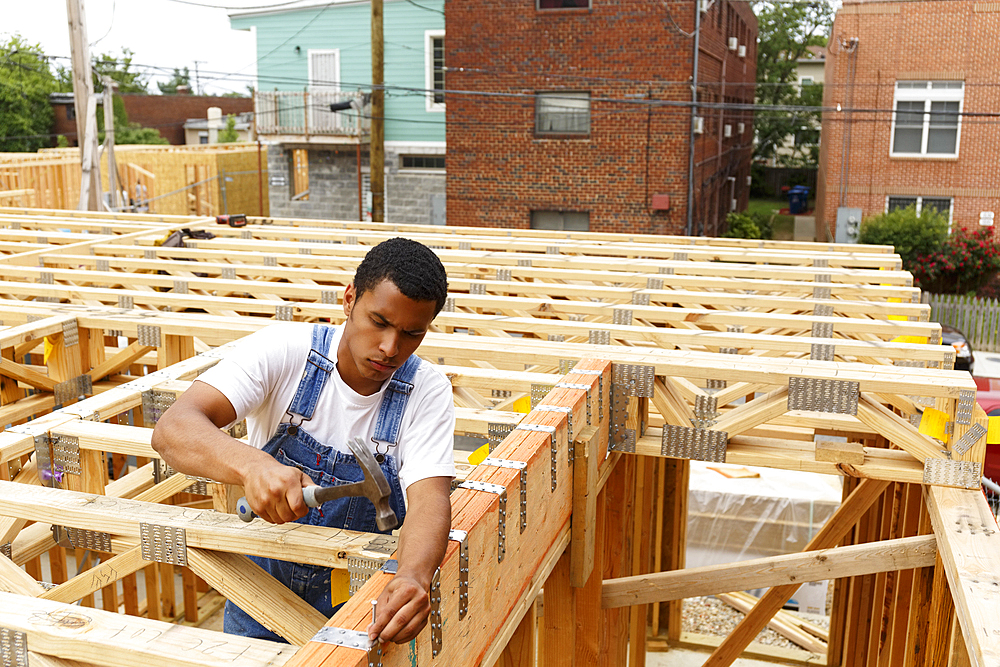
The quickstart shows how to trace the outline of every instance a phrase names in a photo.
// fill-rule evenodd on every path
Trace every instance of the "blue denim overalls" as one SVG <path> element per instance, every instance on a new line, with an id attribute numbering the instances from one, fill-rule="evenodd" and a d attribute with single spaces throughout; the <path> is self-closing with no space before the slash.
<path id="1" fill-rule="evenodd" d="M 361 481 L 364 475 L 353 455 L 342 453 L 317 441 L 299 426 L 312 417 L 321 393 L 336 365 L 327 355 L 336 328 L 324 325 L 313 325 L 312 344 L 303 375 L 287 411 L 291 422 L 279 424 L 277 431 L 264 447 L 265 451 L 283 464 L 297 467 L 318 484 L 325 486 Z M 334 614 L 331 598 L 331 577 L 329 568 L 251 556 L 247 556 L 328 618 Z M 396 445 L 402 418 L 420 360 L 416 355 L 411 355 L 389 380 L 379 408 L 373 440 L 391 445 Z M 377 533 L 374 505 L 365 497 L 350 497 L 328 502 L 321 508 L 312 508 L 297 523 Z M 223 631 L 227 633 L 282 642 L 286 641 L 267 629 L 232 602 L 226 601 Z M 394 457 L 387 454 L 380 466 L 391 488 L 390 504 L 402 525 L 406 513 Z"/>

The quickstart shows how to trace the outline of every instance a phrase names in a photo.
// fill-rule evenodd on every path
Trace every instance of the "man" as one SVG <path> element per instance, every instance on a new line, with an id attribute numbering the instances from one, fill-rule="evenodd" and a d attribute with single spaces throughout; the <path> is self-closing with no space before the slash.
<path id="1" fill-rule="evenodd" d="M 455 420 L 450 383 L 441 372 L 413 355 L 445 300 L 448 286 L 444 269 L 434 252 L 414 241 L 395 237 L 378 245 L 365 256 L 344 296 L 345 324 L 337 327 L 299 323 L 276 324 L 250 335 L 219 364 L 202 375 L 158 421 L 151 444 L 167 463 L 182 472 L 242 486 L 251 508 L 266 521 L 280 524 L 288 521 L 375 532 L 375 508 L 367 498 L 343 498 L 310 510 L 303 501 L 302 488 L 316 483 L 325 486 L 362 480 L 364 474 L 346 444 L 358 435 L 370 446 L 392 489 L 390 503 L 402 524 L 398 546 L 399 570 L 379 598 L 377 619 L 369 627 L 370 638 L 401 643 L 414 638 L 427 621 L 431 578 L 444 557 L 450 523 L 450 481 L 454 477 L 453 440 Z M 333 615 L 329 569 L 256 557 L 250 558 L 327 616 Z M 223 626 L 227 633 L 283 641 L 229 601 Z M 246 417 L 251 448 L 218 430 Z"/>

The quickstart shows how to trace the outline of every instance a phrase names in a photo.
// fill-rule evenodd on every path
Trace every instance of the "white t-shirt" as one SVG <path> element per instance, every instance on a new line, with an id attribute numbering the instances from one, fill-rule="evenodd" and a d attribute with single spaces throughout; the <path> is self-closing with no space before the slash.
<path id="1" fill-rule="evenodd" d="M 231 403 L 239 420 L 247 419 L 249 444 L 261 450 L 282 423 L 290 421 L 287 411 L 300 381 L 311 346 L 312 323 L 282 323 L 269 326 L 241 340 L 225 358 L 198 378 L 223 393 Z M 413 379 L 413 385 L 400 426 L 398 442 L 386 452 L 395 457 L 402 489 L 422 479 L 441 476 L 454 477 L 453 442 L 455 415 L 450 382 L 434 365 L 422 362 Z M 346 444 L 353 437 L 360 437 L 375 451 L 372 439 L 381 401 L 388 382 L 375 394 L 368 396 L 359 395 L 343 381 L 338 372 L 333 372 L 327 380 L 311 420 L 304 421 L 300 427 L 318 441 L 345 453 L 351 453 Z M 327 357 L 335 362 L 343 329 L 340 325 L 332 338 Z"/>

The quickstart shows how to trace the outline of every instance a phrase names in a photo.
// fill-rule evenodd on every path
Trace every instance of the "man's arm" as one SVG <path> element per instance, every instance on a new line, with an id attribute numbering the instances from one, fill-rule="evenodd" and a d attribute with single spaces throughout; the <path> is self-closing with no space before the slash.
<path id="1" fill-rule="evenodd" d="M 241 485 L 252 509 L 265 520 L 275 524 L 291 521 L 306 514 L 308 508 L 303 501 L 301 488 L 314 483 L 304 473 L 297 469 L 279 463 L 266 453 L 239 441 L 218 430 L 236 419 L 236 411 L 223 393 L 204 382 L 195 381 L 161 417 L 152 433 L 152 446 L 167 464 L 186 474 L 210 478 L 221 483 Z"/>
<path id="2" fill-rule="evenodd" d="M 413 483 L 407 489 L 408 508 L 400 534 L 397 555 L 399 564 L 397 573 L 379 596 L 376 621 L 368 627 L 369 638 L 404 643 L 415 637 L 425 625 L 430 610 L 429 595 L 431 581 L 445 554 L 451 522 L 450 477 L 431 477 Z"/>

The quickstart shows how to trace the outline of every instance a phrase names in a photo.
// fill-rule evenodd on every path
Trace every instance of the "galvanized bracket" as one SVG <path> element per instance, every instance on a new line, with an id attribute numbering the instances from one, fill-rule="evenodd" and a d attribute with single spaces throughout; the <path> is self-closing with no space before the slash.
<path id="1" fill-rule="evenodd" d="M 64 346 L 69 347 L 78 345 L 79 341 L 79 332 L 77 319 L 65 321 L 62 325 Z"/>
<path id="2" fill-rule="evenodd" d="M 440 568 L 437 568 L 432 579 L 429 593 L 430 609 L 429 622 L 431 634 L 432 657 L 436 657 L 441 652 L 443 644 L 443 639 L 442 635 L 443 625 L 441 606 L 442 597 L 440 579 Z"/>
<path id="3" fill-rule="evenodd" d="M 79 548 L 107 553 L 112 552 L 111 537 L 109 533 L 56 525 L 52 525 L 51 530 L 54 541 L 59 545 L 68 548 Z"/>
<path id="4" fill-rule="evenodd" d="M 653 387 L 655 371 L 655 367 L 651 365 L 621 364 L 612 364 L 613 377 L 612 381 L 614 385 L 621 385 L 626 388 L 630 396 L 651 398 L 653 394 Z"/>
<path id="5" fill-rule="evenodd" d="M 369 580 L 374 573 L 380 571 L 388 561 L 388 559 L 383 559 L 360 556 L 354 556 L 346 558 L 349 577 L 349 587 L 348 592 L 351 597 Z"/>
<path id="6" fill-rule="evenodd" d="M 60 470 L 63 472 L 78 475 L 82 474 L 80 456 L 79 441 L 77 437 L 65 435 L 50 436 L 51 448 L 52 464 L 56 470 Z"/>
<path id="7" fill-rule="evenodd" d="M 611 410 L 609 428 L 609 450 L 631 453 L 635 453 L 636 434 L 635 430 L 626 428 L 628 409 L 628 395 L 623 384 L 613 383 L 611 389 Z"/>
<path id="8" fill-rule="evenodd" d="M 23 632 L 7 628 L 0 628 L 0 663 L 5 667 L 29 667 L 29 663 L 27 641 L 27 634 Z"/>
<path id="9" fill-rule="evenodd" d="M 719 415 L 716 397 L 702 394 L 698 394 L 695 399 L 694 412 L 695 418 L 691 420 L 695 427 L 701 429 L 708 428 L 716 423 L 716 419 Z"/>
<path id="10" fill-rule="evenodd" d="M 139 523 L 141 543 L 141 555 L 144 560 L 186 566 L 187 562 L 186 553 L 186 532 L 183 528 L 151 524 L 143 522 Z"/>
<path id="11" fill-rule="evenodd" d="M 488 423 L 487 432 L 489 443 L 489 451 L 492 452 L 514 429 L 514 424 L 498 423 Z"/>
<path id="12" fill-rule="evenodd" d="M 80 400 L 84 398 L 89 394 L 93 394 L 92 377 L 88 374 L 84 374 L 56 384 L 53 389 L 53 397 L 56 405 L 62 405 L 73 400 Z"/>
<path id="13" fill-rule="evenodd" d="M 151 389 L 141 392 L 141 400 L 143 415 L 144 426 L 149 427 L 154 427 L 162 415 L 176 400 L 176 395 L 172 392 L 164 392 Z"/>
<path id="14" fill-rule="evenodd" d="M 801 410 L 828 413 L 834 413 L 856 415 L 860 391 L 858 382 L 813 378 L 793 377 L 789 379 L 788 410 Z"/>
<path id="15" fill-rule="evenodd" d="M 554 386 L 558 388 L 567 388 L 587 391 L 587 424 L 592 425 L 591 402 L 591 385 L 582 383 L 559 382 Z M 572 371 L 575 373 L 583 373 L 583 371 Z"/>
<path id="16" fill-rule="evenodd" d="M 971 424 L 973 408 L 975 404 L 976 390 L 960 390 L 956 408 L 956 423 L 966 425 Z"/>
<path id="17" fill-rule="evenodd" d="M 515 430 L 524 430 L 536 432 L 544 432 L 550 434 L 551 486 L 553 492 L 557 487 L 557 450 L 556 427 L 534 424 L 522 424 L 516 425 Z"/>
<path id="18" fill-rule="evenodd" d="M 369 667 L 381 667 L 382 650 L 380 643 L 371 641 L 367 632 L 329 626 L 324 626 L 309 640 L 345 648 L 352 648 L 365 651 L 367 655 Z"/>
<path id="19" fill-rule="evenodd" d="M 35 458 L 40 480 L 42 485 L 56 488 L 62 480 L 63 472 L 61 469 L 54 469 L 53 465 L 51 449 L 51 441 L 47 433 L 33 436 L 34 442 L 34 446 Z"/>
<path id="20" fill-rule="evenodd" d="M 457 485 L 457 488 L 493 493 L 499 496 L 499 510 L 498 521 L 499 525 L 498 536 L 498 562 L 502 562 L 505 554 L 506 507 L 507 501 L 507 491 L 505 487 L 499 485 L 476 481 L 468 480 Z"/>
<path id="21" fill-rule="evenodd" d="M 603 379 L 604 371 L 593 369 L 574 369 L 572 372 L 576 374 L 598 376 L 598 411 L 599 421 L 603 420 L 603 397 L 604 393 L 603 386 Z M 588 401 L 587 405 L 588 415 L 588 425 L 591 425 L 590 392 L 590 385 L 571 385 L 567 383 L 556 384 L 558 386 L 577 388 L 585 388 L 588 392 Z"/>
<path id="22" fill-rule="evenodd" d="M 971 426 L 957 443 L 953 447 L 953 452 L 960 456 L 963 455 L 983 437 L 987 434 L 987 429 L 977 422 Z"/>
<path id="23" fill-rule="evenodd" d="M 566 414 L 568 418 L 568 436 L 569 446 L 568 461 L 572 464 L 575 458 L 574 445 L 573 413 L 571 407 L 562 406 L 539 405 L 534 408 L 539 411 L 548 412 L 557 412 Z"/>
<path id="24" fill-rule="evenodd" d="M 531 384 L 530 391 L 530 396 L 531 408 L 535 409 L 538 403 L 544 399 L 554 388 L 554 384 Z"/>
<path id="25" fill-rule="evenodd" d="M 137 338 L 140 345 L 155 347 L 161 346 L 161 328 L 157 326 L 137 324 Z"/>
<path id="26" fill-rule="evenodd" d="M 969 489 L 980 489 L 982 474 L 982 463 L 970 461 L 961 461 L 932 458 L 926 458 L 924 466 L 923 484 L 929 484 L 953 486 Z"/>
<path id="27" fill-rule="evenodd" d="M 661 447 L 662 456 L 712 462 L 725 462 L 728 433 L 723 431 L 715 431 L 702 428 L 691 428 L 672 425 L 664 425 L 662 434 Z"/>
<path id="28" fill-rule="evenodd" d="M 397 559 L 390 559 L 384 562 L 380 570 L 381 572 L 394 575 L 398 572 L 398 566 L 399 564 Z"/>
<path id="29" fill-rule="evenodd" d="M 467 531 L 453 529 L 449 531 L 449 540 L 459 542 L 459 563 L 458 567 L 459 579 L 459 620 L 462 621 L 468 612 L 469 600 L 468 588 L 469 584 L 469 574 L 468 535 Z"/>
<path id="30" fill-rule="evenodd" d="M 527 525 L 527 474 L 526 470 L 527 466 L 526 462 L 487 457 L 479 464 L 482 465 L 519 470 L 520 504 L 520 533 L 523 533 Z"/>

